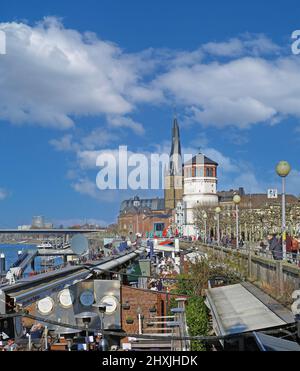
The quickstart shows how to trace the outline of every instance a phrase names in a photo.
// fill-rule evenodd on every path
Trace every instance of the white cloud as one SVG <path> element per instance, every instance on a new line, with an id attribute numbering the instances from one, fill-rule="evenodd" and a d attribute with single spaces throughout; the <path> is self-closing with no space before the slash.
<path id="1" fill-rule="evenodd" d="M 144 129 L 142 124 L 137 122 L 136 122 L 130 118 L 126 117 L 118 116 L 113 116 L 115 117 L 110 117 L 108 118 L 108 122 L 114 127 L 126 127 L 132 129 L 135 133 L 140 135 L 144 133 Z"/>
<path id="2" fill-rule="evenodd" d="M 97 148 L 102 148 L 109 144 L 118 139 L 117 135 L 102 128 L 97 128 L 88 133 L 89 134 L 80 135 L 75 139 L 72 134 L 68 134 L 64 135 L 60 138 L 51 140 L 50 143 L 57 151 L 67 151 L 78 152 L 88 150 L 93 150 Z"/>
<path id="3" fill-rule="evenodd" d="M 72 188 L 77 192 L 81 194 L 86 195 L 90 197 L 99 201 L 111 202 L 115 200 L 115 190 L 105 190 L 103 191 L 98 189 L 96 185 L 96 180 L 92 181 L 92 180 L 86 177 L 78 180 L 72 183 Z"/>
<path id="4" fill-rule="evenodd" d="M 97 157 L 103 152 L 100 150 L 96 150 L 92 151 L 86 150 L 82 150 L 84 151 L 79 151 L 77 154 L 77 159 L 78 163 L 82 169 L 95 169 L 96 167 L 96 161 Z"/>
<path id="5" fill-rule="evenodd" d="M 263 34 L 257 35 L 246 34 L 238 38 L 232 38 L 225 42 L 211 42 L 204 44 L 201 48 L 203 52 L 216 56 L 232 57 L 236 57 L 244 55 L 253 55 L 257 56 L 259 55 L 278 54 L 282 49 Z"/>
<path id="6" fill-rule="evenodd" d="M 236 188 L 243 187 L 247 192 L 252 194 L 257 193 L 266 193 L 267 191 L 267 187 L 263 182 L 258 180 L 256 174 L 246 169 L 243 172 L 243 169 L 239 169 L 241 170 L 238 176 L 234 177 L 227 185 L 231 188 Z"/>
<path id="7" fill-rule="evenodd" d="M 27 123 L 66 128 L 73 126 L 75 116 L 103 115 L 110 126 L 130 128 L 138 134 L 143 134 L 144 129 L 141 123 L 133 120 L 129 115 L 141 104 L 160 104 L 172 101 L 186 109 L 190 120 L 200 122 L 207 125 L 247 127 L 265 121 L 273 123 L 288 115 L 300 116 L 300 60 L 291 56 L 284 57 L 281 48 L 263 35 L 245 35 L 222 42 L 211 42 L 201 45 L 197 49 L 189 51 L 160 50 L 150 49 L 134 53 L 127 53 L 113 43 L 99 39 L 95 34 L 89 32 L 81 33 L 75 30 L 65 28 L 57 18 L 49 17 L 33 26 L 22 23 L 0 23 L 0 29 L 7 33 L 7 53 L 0 61 L 1 86 L 0 97 L 0 119 L 19 124 Z"/>
<path id="8" fill-rule="evenodd" d="M 219 151 L 213 148 L 204 148 L 203 153 L 208 157 L 215 161 L 219 164 L 219 168 L 223 171 L 227 173 L 237 172 L 239 171 L 239 167 L 235 161 L 228 157 L 224 155 Z"/>
<path id="9" fill-rule="evenodd" d="M 252 35 L 248 34 L 222 42 L 211 42 L 201 45 L 197 49 L 189 51 L 185 50 L 178 51 L 148 49 L 135 53 L 126 53 L 113 43 L 99 39 L 95 34 L 89 32 L 83 33 L 70 29 L 66 29 L 57 18 L 47 18 L 33 26 L 22 23 L 0 23 L 0 29 L 5 31 L 7 36 L 7 53 L 0 61 L 1 86 L 0 97 L 0 119 L 16 123 L 35 123 L 41 125 L 68 128 L 74 125 L 74 118 L 80 116 L 103 115 L 110 126 L 130 128 L 138 134 L 143 134 L 144 129 L 141 123 L 133 120 L 129 115 L 141 104 L 152 104 L 173 103 L 185 108 L 189 119 L 206 125 L 247 127 L 262 122 L 276 123 L 289 114 L 300 118 L 300 59 L 292 56 L 284 56 L 281 48 L 264 35 Z"/>
<path id="10" fill-rule="evenodd" d="M 73 142 L 73 137 L 71 134 L 67 134 L 58 139 L 54 139 L 50 141 L 50 144 L 58 151 L 75 151 L 79 149 L 79 145 Z"/>
<path id="11" fill-rule="evenodd" d="M 9 196 L 9 192 L 3 188 L 0 188 L 0 201 L 4 200 L 5 199 Z"/>
<path id="12" fill-rule="evenodd" d="M 82 34 L 74 30 L 67 29 L 55 18 L 45 18 L 45 20 L 34 26 L 14 22 L 8 23 L 0 23 L 0 29 L 6 32 L 7 40 L 7 53 L 0 61 L 1 88 L 0 95 L 0 119 L 9 121 L 13 123 L 35 123 L 40 125 L 67 128 L 74 124 L 73 117 L 77 115 L 124 115 L 135 109 L 130 95 L 135 94 L 138 86 L 140 94 L 147 95 L 148 90 L 139 83 L 143 62 L 138 55 L 124 53 L 117 45 L 101 40 L 91 33 Z"/>
<path id="13" fill-rule="evenodd" d="M 243 57 L 224 62 L 218 62 L 198 63 L 191 66 L 184 66 L 173 68 L 156 78 L 154 84 L 156 88 L 162 89 L 171 100 L 175 100 L 178 105 L 185 106 L 189 119 L 207 125 L 213 125 L 221 127 L 232 126 L 243 128 L 262 122 L 268 122 L 272 124 L 289 115 L 300 117 L 300 60 L 294 57 L 281 57 L 274 59 L 266 59 L 251 57 Z"/>
<path id="14" fill-rule="evenodd" d="M 0 23 L 0 30 L 5 30 L 7 37 L 7 54 L 0 59 L 1 88 L 0 93 L 0 120 L 7 120 L 16 124 L 28 123 L 63 128 L 71 128 L 76 117 L 93 115 L 105 117 L 106 127 L 93 130 L 79 138 L 69 133 L 50 142 L 56 150 L 75 152 L 79 171 L 68 174 L 73 180 L 73 187 L 76 191 L 98 199 L 102 197 L 96 188 L 96 184 L 89 179 L 84 172 L 96 168 L 96 159 L 101 150 L 118 139 L 113 130 L 124 128 L 132 130 L 139 135 L 144 133 L 143 125 L 129 116 L 142 104 L 177 104 L 178 108 L 185 110 L 185 120 L 220 127 L 234 126 L 239 129 L 262 123 L 276 124 L 289 115 L 300 118 L 300 58 L 291 56 L 284 56 L 281 48 L 263 35 L 247 35 L 222 42 L 210 42 L 190 51 L 185 50 L 177 51 L 148 49 L 137 53 L 127 53 L 113 43 L 99 39 L 95 34 L 66 29 L 56 18 L 48 18 L 33 27 L 23 23 Z M 251 192 L 266 190 L 266 182 L 258 181 L 254 171 L 249 166 L 242 164 L 212 148 L 207 147 L 207 139 L 203 137 L 191 143 L 193 147 L 201 145 L 203 152 L 220 164 L 220 174 L 224 176 L 224 183 L 240 186 L 247 184 Z M 295 193 L 299 187 L 298 179 L 300 174 L 296 171 L 289 176 L 290 188 Z M 6 198 L 8 193 L 0 188 L 0 199 Z M 199 152 L 193 148 L 188 153 Z"/>
<path id="15" fill-rule="evenodd" d="M 92 198 L 100 202 L 100 206 L 103 203 L 120 203 L 123 199 L 131 197 L 137 193 L 129 189 L 125 190 L 116 190 L 112 189 L 102 190 L 97 189 L 96 180 L 86 176 L 72 182 L 72 188 L 77 192 L 81 194 Z M 142 194 L 140 191 L 139 193 L 141 196 Z M 148 191 L 143 191 L 146 192 Z"/>

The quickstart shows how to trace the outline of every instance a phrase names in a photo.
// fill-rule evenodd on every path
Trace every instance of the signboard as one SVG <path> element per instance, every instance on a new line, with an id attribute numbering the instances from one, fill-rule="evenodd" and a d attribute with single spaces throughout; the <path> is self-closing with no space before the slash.
<path id="1" fill-rule="evenodd" d="M 141 271 L 141 275 L 143 276 L 150 277 L 151 275 L 151 261 L 148 259 L 140 259 L 139 262 L 139 266 Z"/>
<path id="2" fill-rule="evenodd" d="M 277 199 L 278 197 L 278 190 L 276 189 L 268 189 L 267 196 L 268 194 L 268 199 Z"/>

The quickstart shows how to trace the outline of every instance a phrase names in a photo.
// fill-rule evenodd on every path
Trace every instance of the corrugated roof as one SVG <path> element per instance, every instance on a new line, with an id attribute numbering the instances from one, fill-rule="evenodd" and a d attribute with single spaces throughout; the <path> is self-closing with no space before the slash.
<path id="1" fill-rule="evenodd" d="M 261 333 L 258 333 L 254 332 L 254 337 L 260 350 L 263 351 L 300 351 L 300 346 L 298 343 L 291 341 L 275 337 Z"/>
<path id="2" fill-rule="evenodd" d="M 255 294 L 254 290 L 251 292 L 241 284 L 236 284 L 227 286 L 212 288 L 207 291 L 207 297 L 209 306 L 211 310 L 214 321 L 215 332 L 220 336 L 243 333 L 281 326 L 285 326 L 289 323 L 294 323 L 293 316 L 282 316 L 282 313 L 276 313 L 276 308 L 267 305 L 262 301 L 263 297 L 270 297 L 261 292 L 260 296 Z M 286 312 L 290 313 L 286 308 Z M 282 312 L 282 305 L 280 308 Z"/>

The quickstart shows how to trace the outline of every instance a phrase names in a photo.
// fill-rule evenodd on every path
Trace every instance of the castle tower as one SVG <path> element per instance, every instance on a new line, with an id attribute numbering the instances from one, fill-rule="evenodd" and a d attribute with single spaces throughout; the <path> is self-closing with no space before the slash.
<path id="1" fill-rule="evenodd" d="M 213 206 L 218 204 L 217 185 L 217 170 L 218 164 L 204 155 L 200 153 L 191 159 L 191 160 L 184 164 L 184 182 L 183 199 L 185 220 L 184 231 L 184 235 L 189 236 L 196 236 L 196 231 L 194 225 L 194 219 L 193 210 L 195 206 Z"/>
<path id="2" fill-rule="evenodd" d="M 182 201 L 183 191 L 182 161 L 181 154 L 181 149 L 179 128 L 176 116 L 173 121 L 172 136 L 172 144 L 170 156 L 169 170 L 167 172 L 165 176 L 165 188 L 164 192 L 165 204 L 165 209 L 176 209 L 177 203 Z"/>

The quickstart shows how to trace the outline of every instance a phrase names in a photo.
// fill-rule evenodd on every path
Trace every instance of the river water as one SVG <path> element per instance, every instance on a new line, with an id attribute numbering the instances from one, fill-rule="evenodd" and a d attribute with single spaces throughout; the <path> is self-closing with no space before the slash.
<path id="1" fill-rule="evenodd" d="M 11 266 L 18 258 L 18 251 L 35 250 L 37 249 L 36 245 L 11 244 L 0 244 L 0 254 L 3 253 L 5 254 L 6 266 L 6 270 L 8 270 Z M 41 259 L 42 258 L 38 257 L 35 260 L 35 270 L 38 270 L 37 271 L 42 269 L 41 264 Z M 62 260 L 61 258 L 56 258 L 55 260 L 55 264 L 59 264 L 63 261 Z M 25 272 L 27 273 L 31 271 L 31 267 L 29 265 L 26 270 Z"/>

